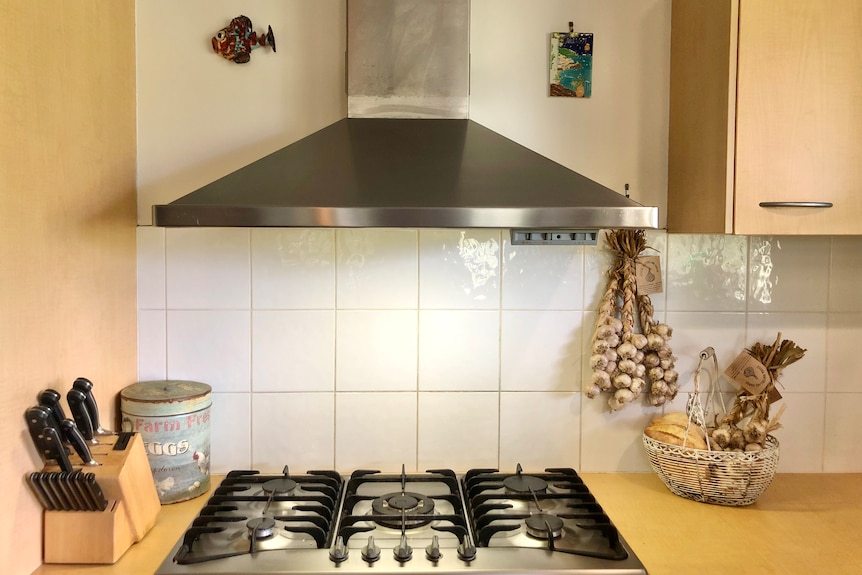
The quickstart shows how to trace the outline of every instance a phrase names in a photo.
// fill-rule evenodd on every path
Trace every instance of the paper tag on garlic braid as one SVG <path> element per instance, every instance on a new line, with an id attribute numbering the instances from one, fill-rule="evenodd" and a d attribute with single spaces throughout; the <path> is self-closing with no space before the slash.
<path id="1" fill-rule="evenodd" d="M 747 350 L 743 350 L 725 370 L 725 374 L 753 395 L 757 395 L 763 392 L 771 380 L 769 372 L 765 366 Z"/>
<path id="2" fill-rule="evenodd" d="M 647 295 L 657 293 L 661 293 L 663 289 L 660 260 L 660 256 L 641 256 L 636 259 L 636 277 L 637 293 L 640 295 Z"/>

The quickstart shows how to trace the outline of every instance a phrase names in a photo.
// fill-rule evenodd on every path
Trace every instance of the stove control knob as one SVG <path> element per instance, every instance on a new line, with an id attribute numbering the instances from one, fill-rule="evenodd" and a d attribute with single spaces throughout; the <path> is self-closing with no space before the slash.
<path id="1" fill-rule="evenodd" d="M 362 548 L 361 553 L 363 559 L 369 563 L 372 563 L 376 561 L 380 558 L 380 550 L 379 546 L 375 545 L 373 536 L 368 536 L 368 544 Z"/>
<path id="2" fill-rule="evenodd" d="M 331 549 L 329 554 L 330 558 L 333 562 L 337 564 L 342 562 L 346 560 L 348 556 L 349 552 L 348 548 L 345 544 L 343 540 L 342 536 L 338 536 L 334 545 Z"/>
<path id="3" fill-rule="evenodd" d="M 458 545 L 457 551 L 459 558 L 465 561 L 469 562 L 475 559 L 477 552 L 476 547 L 472 543 L 466 535 L 462 542 Z"/>
<path id="4" fill-rule="evenodd" d="M 431 561 L 436 563 L 442 556 L 439 544 L 439 540 L 437 535 L 434 535 L 431 544 L 425 548 L 427 559 Z"/>
<path id="5" fill-rule="evenodd" d="M 395 559 L 401 563 L 409 561 L 412 557 L 412 549 L 407 542 L 406 536 L 402 534 L 401 539 L 399 543 L 394 549 L 394 553 Z"/>

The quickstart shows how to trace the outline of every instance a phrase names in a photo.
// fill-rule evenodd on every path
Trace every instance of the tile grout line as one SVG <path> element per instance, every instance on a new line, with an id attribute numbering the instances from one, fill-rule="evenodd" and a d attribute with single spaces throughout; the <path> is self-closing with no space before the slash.
<path id="1" fill-rule="evenodd" d="M 832 303 L 831 299 L 832 291 L 832 286 L 835 252 L 835 238 L 830 236 L 829 243 L 829 265 L 827 271 L 826 315 L 826 324 L 824 360 L 824 391 L 823 416 L 821 446 L 821 458 L 819 472 L 825 472 L 826 466 L 827 432 L 827 406 L 829 399 L 829 386 L 830 346 L 828 345 L 832 320 L 830 312 Z"/>
<path id="2" fill-rule="evenodd" d="M 333 469 L 337 469 L 337 444 L 338 422 L 338 333 L 339 321 L 338 288 L 339 268 L 338 261 L 339 253 L 338 246 L 340 233 L 338 229 L 332 229 L 332 236 L 333 280 L 333 331 L 334 339 L 332 387 L 332 409 L 333 413 L 332 426 L 332 455 Z"/>
<path id="3" fill-rule="evenodd" d="M 249 392 L 249 421 L 254 423 L 254 381 L 253 376 L 254 354 L 254 311 L 253 287 L 254 283 L 252 262 L 253 258 L 253 233 L 252 229 L 248 229 L 248 241 L 247 245 L 248 261 L 248 280 L 249 308 L 248 313 L 249 337 L 248 344 L 249 361 L 248 370 Z M 254 426 L 249 424 L 249 435 L 250 445 L 249 453 L 251 468 L 255 468 L 255 455 Z"/>

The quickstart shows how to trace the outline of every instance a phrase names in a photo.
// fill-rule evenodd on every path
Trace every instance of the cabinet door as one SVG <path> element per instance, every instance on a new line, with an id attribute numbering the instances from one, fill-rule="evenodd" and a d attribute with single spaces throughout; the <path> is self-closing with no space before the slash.
<path id="1" fill-rule="evenodd" d="M 862 63 L 862 3 L 858 0 L 742 0 L 740 4 L 738 66 L 734 232 L 741 234 L 862 234 Z M 832 208 L 784 207 L 760 207 L 765 202 L 833 202 Z"/>

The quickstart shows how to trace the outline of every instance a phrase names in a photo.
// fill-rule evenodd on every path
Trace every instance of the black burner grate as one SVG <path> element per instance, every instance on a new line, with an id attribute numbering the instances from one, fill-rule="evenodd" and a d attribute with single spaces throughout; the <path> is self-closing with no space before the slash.
<path id="1" fill-rule="evenodd" d="M 550 468 L 541 473 L 522 474 L 519 465 L 515 474 L 500 473 L 495 469 L 479 469 L 467 471 L 463 480 L 468 515 L 470 519 L 478 547 L 511 546 L 542 546 L 555 551 L 612 560 L 625 560 L 629 555 L 621 544 L 619 533 L 576 472 L 569 468 Z M 513 538 L 516 533 L 523 533 L 527 538 Z M 535 488 L 544 487 L 541 491 Z"/>
<path id="2" fill-rule="evenodd" d="M 230 472 L 216 489 L 184 535 L 173 561 L 182 565 L 201 563 L 223 558 L 281 549 L 313 547 L 323 549 L 330 545 L 334 518 L 337 514 L 343 482 L 339 473 L 332 471 L 311 471 L 303 475 L 289 476 L 286 468 L 282 476 L 262 475 L 257 471 L 243 470 Z"/>

